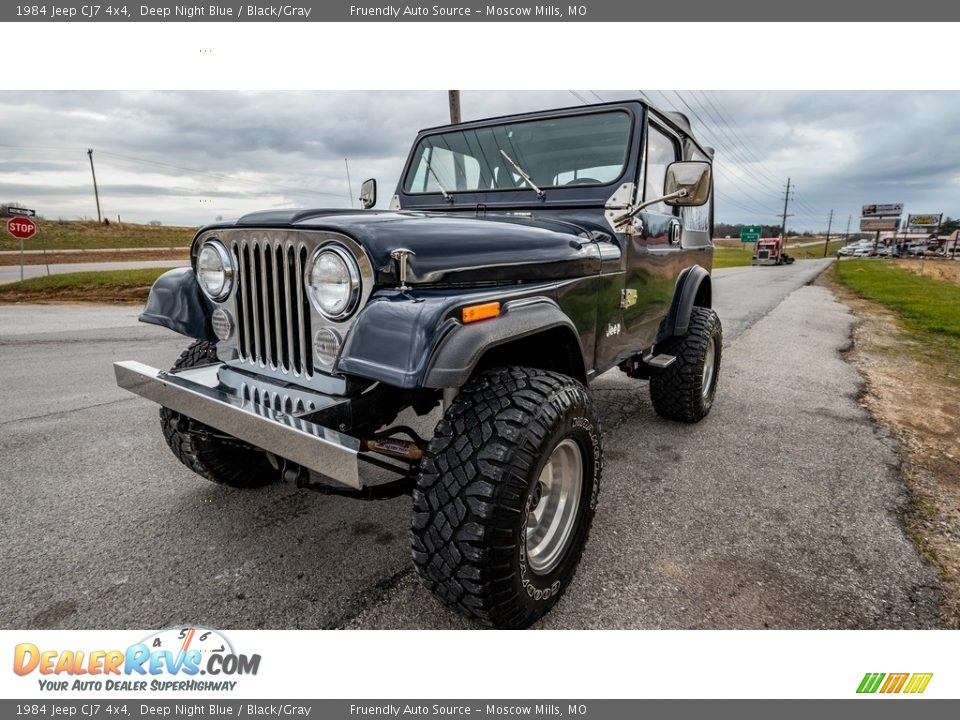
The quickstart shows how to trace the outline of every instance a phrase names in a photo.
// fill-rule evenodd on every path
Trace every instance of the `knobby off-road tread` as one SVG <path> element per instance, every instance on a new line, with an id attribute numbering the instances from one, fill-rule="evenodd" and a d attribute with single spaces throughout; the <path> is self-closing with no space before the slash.
<path id="1" fill-rule="evenodd" d="M 719 318 L 711 308 L 693 307 L 687 335 L 669 339 L 658 348 L 658 352 L 676 356 L 677 360 L 667 368 L 651 375 L 650 382 L 650 394 L 653 406 L 658 415 L 666 419 L 689 423 L 696 423 L 709 413 L 719 377 L 722 348 L 722 328 Z M 702 395 L 702 378 L 707 345 L 712 335 L 718 350 L 714 370 L 713 391 L 706 400 Z"/>
<path id="2" fill-rule="evenodd" d="M 412 544 L 414 562 L 426 588 L 448 606 L 477 621 L 497 627 L 525 628 L 551 608 L 572 578 L 587 538 L 599 488 L 602 453 L 599 427 L 593 415 L 590 397 L 583 385 L 564 375 L 535 369 L 513 367 L 490 370 L 465 385 L 439 424 L 429 445 L 413 495 Z M 571 407 L 582 408 L 596 434 L 592 456 L 584 456 L 584 464 L 591 463 L 592 486 L 583 488 L 581 531 L 569 547 L 557 575 L 564 575 L 535 608 L 524 594 L 518 542 L 523 543 L 521 523 L 525 524 L 527 498 L 532 476 L 544 459 L 539 452 Z"/>
<path id="3" fill-rule="evenodd" d="M 263 452 L 244 445 L 238 441 L 226 440 L 216 437 L 218 431 L 162 406 L 159 413 L 163 435 L 172 452 L 183 465 L 202 477 L 213 482 L 239 488 L 249 488 L 263 486 L 279 479 L 279 471 L 270 464 Z M 189 346 L 180 356 L 174 365 L 173 370 L 199 367 L 218 362 L 215 342 L 199 341 Z"/>

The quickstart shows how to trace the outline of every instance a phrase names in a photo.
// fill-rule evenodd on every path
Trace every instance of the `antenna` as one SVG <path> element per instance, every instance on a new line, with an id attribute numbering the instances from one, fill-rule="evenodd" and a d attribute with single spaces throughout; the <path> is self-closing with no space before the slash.
<path id="1" fill-rule="evenodd" d="M 354 208 L 354 200 L 351 180 L 348 159 L 344 157 L 344 160 L 346 171 L 350 204 L 351 208 Z"/>

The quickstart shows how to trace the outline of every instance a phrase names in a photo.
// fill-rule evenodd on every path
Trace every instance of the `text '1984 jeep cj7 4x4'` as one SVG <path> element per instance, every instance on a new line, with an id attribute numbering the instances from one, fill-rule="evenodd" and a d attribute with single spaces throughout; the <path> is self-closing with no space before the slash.
<path id="1" fill-rule="evenodd" d="M 618 366 L 633 378 L 649 378 L 653 408 L 665 419 L 694 423 L 710 412 L 721 360 L 722 328 L 711 307 L 712 223 L 712 151 L 697 144 L 686 118 L 628 101 L 485 120 L 423 131 L 416 139 L 389 211 L 375 211 L 376 182 L 364 182 L 361 209 L 271 210 L 203 228 L 192 243 L 192 267 L 170 271 L 156 281 L 141 319 L 196 339 L 169 373 L 134 362 L 115 363 L 118 385 L 161 404 L 162 433 L 176 456 L 190 469 L 211 481 L 246 488 L 286 479 L 306 488 L 370 499 L 412 493 L 412 556 L 423 582 L 442 602 L 477 620 L 499 627 L 527 627 L 555 605 L 575 573 L 595 512 L 602 468 L 602 432 L 586 387 L 598 374 Z M 390 426 L 405 409 L 424 416 L 439 405 L 443 412 L 431 439 L 423 440 L 407 426 Z M 371 483 L 361 463 L 388 469 L 397 478 Z"/>

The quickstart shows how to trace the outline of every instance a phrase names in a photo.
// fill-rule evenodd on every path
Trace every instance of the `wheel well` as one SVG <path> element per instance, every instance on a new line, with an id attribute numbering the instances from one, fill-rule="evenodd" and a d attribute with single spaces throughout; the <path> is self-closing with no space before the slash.
<path id="1" fill-rule="evenodd" d="M 496 367 L 522 366 L 554 371 L 572 377 L 586 385 L 586 372 L 578 340 L 569 327 L 559 326 L 501 344 L 491 348 L 483 354 L 473 369 L 472 376 Z"/>
<path id="2" fill-rule="evenodd" d="M 705 276 L 699 286 L 694 299 L 694 306 L 708 308 L 712 307 L 712 284 L 710 276 Z"/>

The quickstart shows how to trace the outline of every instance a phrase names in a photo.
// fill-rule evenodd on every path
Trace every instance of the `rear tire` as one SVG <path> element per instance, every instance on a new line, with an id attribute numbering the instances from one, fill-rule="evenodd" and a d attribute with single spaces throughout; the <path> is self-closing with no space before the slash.
<path id="1" fill-rule="evenodd" d="M 671 338 L 658 346 L 658 352 L 676 356 L 676 361 L 666 368 L 650 376 L 650 395 L 655 411 L 665 419 L 689 423 L 697 422 L 706 416 L 712 407 L 720 371 L 722 351 L 722 328 L 719 318 L 711 308 L 693 307 L 687 334 L 681 337 Z"/>
<path id="2" fill-rule="evenodd" d="M 165 440 L 176 458 L 192 471 L 209 481 L 237 488 L 252 488 L 259 487 L 281 480 L 280 471 L 269 460 L 265 452 L 164 407 L 160 408 L 161 426 Z M 215 342 L 197 341 L 184 351 L 174 365 L 174 371 L 208 365 L 218 362 Z"/>
<path id="3" fill-rule="evenodd" d="M 500 628 L 526 628 L 554 607 L 574 576 L 588 536 L 597 501 L 602 467 L 601 431 L 587 391 L 579 382 L 558 373 L 514 367 L 490 370 L 467 383 L 440 421 L 423 461 L 413 495 L 412 548 L 415 565 L 426 588 L 448 606 L 477 621 Z"/>

